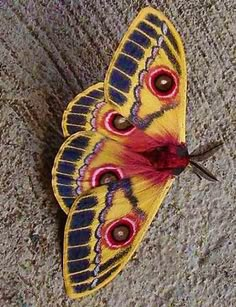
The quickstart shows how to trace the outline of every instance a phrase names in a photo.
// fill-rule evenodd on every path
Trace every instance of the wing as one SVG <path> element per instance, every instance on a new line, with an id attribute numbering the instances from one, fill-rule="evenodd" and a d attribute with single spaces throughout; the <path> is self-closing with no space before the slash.
<path id="1" fill-rule="evenodd" d="M 95 120 L 97 111 L 104 105 L 104 96 L 103 83 L 101 82 L 90 87 L 81 93 L 76 96 L 68 105 L 64 112 L 62 122 L 62 126 L 64 137 L 67 137 L 77 132 L 82 131 L 91 131 L 96 130 Z"/>
<path id="2" fill-rule="evenodd" d="M 72 298 L 79 298 L 88 295 L 109 283 L 123 268 L 136 250 L 158 209 L 171 184 L 172 180 L 168 180 L 156 186 L 141 176 L 136 176 L 131 179 L 128 178 L 92 189 L 76 199 L 69 213 L 65 229 L 64 238 L 64 252 L 63 267 L 65 284 L 68 296 Z"/>
<path id="3" fill-rule="evenodd" d="M 115 110 L 113 105 L 105 102 L 103 88 L 103 83 L 100 82 L 90 87 L 75 97 L 68 105 L 63 115 L 62 126 L 64 136 L 67 137 L 78 132 L 87 131 L 97 131 L 103 135 L 119 142 L 129 147 L 133 150 L 138 151 L 155 148 L 157 145 L 156 141 L 143 133 L 143 131 L 137 128 Z M 136 140 L 140 140 L 138 144 Z"/>
<path id="4" fill-rule="evenodd" d="M 144 8 L 138 15 L 132 23 L 121 42 L 113 57 L 107 72 L 104 84 L 105 99 L 113 105 L 115 109 L 137 127 L 143 130 L 150 136 L 161 142 L 165 142 L 167 136 L 172 136 L 179 142 L 185 142 L 186 84 L 186 68 L 184 48 L 180 37 L 176 30 L 169 20 L 160 12 L 152 8 Z"/>
<path id="5" fill-rule="evenodd" d="M 151 178 L 154 183 L 161 182 L 171 175 L 167 172 L 158 173 L 154 170 L 149 160 L 140 154 L 132 151 L 127 147 L 114 140 L 108 138 L 96 132 L 79 132 L 72 135 L 64 142 L 55 159 L 52 171 L 52 184 L 54 193 L 56 198 L 64 212 L 67 214 L 75 199 L 83 192 L 100 185 L 105 184 L 111 180 L 118 180 L 139 174 L 141 174 L 146 178 Z"/>

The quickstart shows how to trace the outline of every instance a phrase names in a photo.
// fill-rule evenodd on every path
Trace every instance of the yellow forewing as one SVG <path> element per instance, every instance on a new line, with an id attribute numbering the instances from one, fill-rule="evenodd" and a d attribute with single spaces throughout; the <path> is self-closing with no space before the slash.
<path id="1" fill-rule="evenodd" d="M 104 84 L 105 99 L 111 103 L 115 107 L 117 111 L 151 136 L 157 138 L 167 134 L 175 136 L 181 142 L 185 142 L 186 83 L 187 85 L 185 55 L 183 45 L 180 36 L 170 21 L 160 12 L 152 8 L 145 8 L 138 14 L 125 34 L 120 44 L 113 57 L 107 72 Z M 151 71 L 163 67 L 172 72 L 178 78 L 178 87 L 177 92 L 173 99 L 163 98 L 153 94 L 148 87 L 146 80 Z"/>

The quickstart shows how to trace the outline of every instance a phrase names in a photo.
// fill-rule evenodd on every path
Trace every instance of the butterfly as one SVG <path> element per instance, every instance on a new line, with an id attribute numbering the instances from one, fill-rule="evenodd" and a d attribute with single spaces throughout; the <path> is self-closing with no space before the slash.
<path id="1" fill-rule="evenodd" d="M 186 167 L 190 167 L 199 176 L 213 181 L 217 178 L 196 162 L 210 157 L 222 144 L 211 146 L 205 153 L 198 150 L 189 155 L 185 141 L 186 91 L 187 85 L 185 52 L 181 38 L 172 24 L 160 11 L 148 7 L 141 10 L 128 29 L 118 47 L 108 68 L 104 82 L 95 84 L 74 98 L 68 105 L 64 113 L 62 123 L 63 134 L 66 139 L 59 150 L 55 160 L 52 172 L 52 185 L 55 196 L 62 210 L 68 215 L 64 233 L 63 271 L 66 290 L 69 297 L 78 298 L 88 295 L 108 284 L 124 267 L 135 252 L 172 184 L 174 180 Z"/>

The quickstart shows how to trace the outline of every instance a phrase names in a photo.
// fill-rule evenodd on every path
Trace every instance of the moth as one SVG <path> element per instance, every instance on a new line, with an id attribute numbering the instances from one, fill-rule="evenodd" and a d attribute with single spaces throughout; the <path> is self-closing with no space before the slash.
<path id="1" fill-rule="evenodd" d="M 88 295 L 108 284 L 124 267 L 136 250 L 158 210 L 175 177 L 179 175 L 186 167 L 190 167 L 198 176 L 214 181 L 217 178 L 197 162 L 209 157 L 220 147 L 221 143 L 211 146 L 203 153 L 196 151 L 189 155 L 185 141 L 186 90 L 187 85 L 185 51 L 180 36 L 170 21 L 160 12 L 152 8 L 148 7 L 141 10 L 128 29 L 114 54 L 106 74 L 105 81 L 94 85 L 75 97 L 68 105 L 64 113 L 62 122 L 63 134 L 66 139 L 56 156 L 52 172 L 52 185 L 55 196 L 62 209 L 68 215 L 64 233 L 63 271 L 66 290 L 69 297 L 78 298 Z"/>

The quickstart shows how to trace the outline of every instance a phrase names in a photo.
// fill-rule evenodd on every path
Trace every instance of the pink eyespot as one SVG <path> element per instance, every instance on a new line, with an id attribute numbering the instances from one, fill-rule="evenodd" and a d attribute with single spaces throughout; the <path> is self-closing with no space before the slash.
<path id="1" fill-rule="evenodd" d="M 110 165 L 106 165 L 95 170 L 92 175 L 92 187 L 101 186 L 99 185 L 107 184 L 111 182 L 117 181 L 123 178 L 124 176 L 124 175 L 120 168 Z"/>
<path id="2" fill-rule="evenodd" d="M 171 98 L 175 97 L 178 91 L 179 84 L 179 80 L 178 77 L 175 72 L 165 67 L 154 67 L 147 74 L 145 79 L 147 86 L 152 93 L 156 96 L 160 98 Z"/>
<path id="3" fill-rule="evenodd" d="M 106 228 L 105 233 L 105 242 L 109 247 L 113 248 L 117 248 L 124 247 L 130 244 L 134 238 L 134 237 L 137 232 L 137 226 L 135 222 L 131 218 L 127 217 L 124 217 L 120 219 L 113 222 Z"/>
<path id="4" fill-rule="evenodd" d="M 135 128 L 127 119 L 118 113 L 114 111 L 108 113 L 105 119 L 105 126 L 107 129 L 109 131 L 115 134 L 120 135 L 129 135 Z"/>

